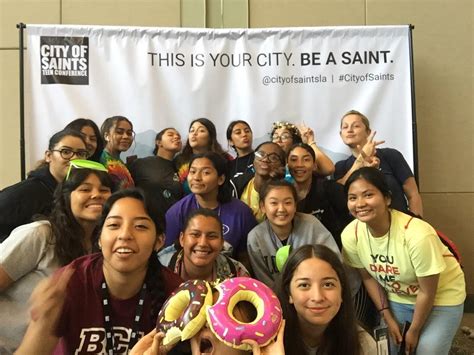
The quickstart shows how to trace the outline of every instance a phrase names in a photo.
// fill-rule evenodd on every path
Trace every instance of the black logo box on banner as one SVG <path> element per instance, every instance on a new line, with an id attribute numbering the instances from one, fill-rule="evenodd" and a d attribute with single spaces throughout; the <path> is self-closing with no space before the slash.
<path id="1" fill-rule="evenodd" d="M 41 84 L 57 84 L 80 85 L 89 85 L 89 37 L 72 37 L 50 36 L 40 36 L 40 54 L 41 76 Z"/>

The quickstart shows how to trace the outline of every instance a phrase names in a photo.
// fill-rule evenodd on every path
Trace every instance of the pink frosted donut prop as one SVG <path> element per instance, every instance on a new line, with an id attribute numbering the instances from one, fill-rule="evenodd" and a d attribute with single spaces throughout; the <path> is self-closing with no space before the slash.
<path id="1" fill-rule="evenodd" d="M 163 340 L 163 345 L 174 344 L 182 340 L 186 340 L 192 338 L 204 325 L 206 321 L 206 306 L 211 305 L 213 300 L 211 288 L 206 281 L 198 280 L 188 280 L 180 285 L 172 295 L 167 299 L 159 313 L 157 319 L 157 331 L 165 333 L 165 337 Z"/>
<path id="2" fill-rule="evenodd" d="M 216 286 L 219 293 L 219 297 L 217 301 L 213 306 L 207 307 L 207 319 L 208 325 L 217 338 L 222 341 L 227 345 L 240 350 L 251 350 L 251 346 L 242 342 L 245 340 L 254 340 L 261 346 L 265 346 L 274 338 L 278 331 L 282 318 L 282 312 L 280 303 L 277 297 L 270 288 L 261 282 L 252 278 L 246 277 L 236 277 L 224 281 Z M 236 319 L 233 315 L 234 308 L 237 303 L 242 301 L 246 301 L 251 303 L 255 307 L 257 314 L 256 319 L 249 323 L 244 323 Z"/>

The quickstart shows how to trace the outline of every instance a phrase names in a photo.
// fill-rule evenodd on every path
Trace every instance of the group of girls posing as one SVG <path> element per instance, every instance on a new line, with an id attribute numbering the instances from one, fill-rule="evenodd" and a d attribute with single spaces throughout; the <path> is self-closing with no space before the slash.
<path id="1" fill-rule="evenodd" d="M 152 251 L 163 244 L 159 221 L 152 205 L 137 190 L 122 190 L 112 195 L 105 204 L 99 224 L 99 243 L 101 252 L 79 258 L 57 272 L 54 277 L 43 282 L 35 291 L 32 298 L 32 318 L 26 334 L 16 354 L 30 354 L 39 349 L 45 353 L 125 353 L 134 346 L 132 353 L 146 353 L 166 354 L 169 349 L 152 345 L 154 341 L 159 343 L 161 334 L 153 338 L 157 312 L 169 293 L 181 282 L 180 278 L 161 266 Z M 292 354 L 298 346 L 307 353 L 321 353 L 374 354 L 374 342 L 362 329 L 357 327 L 351 306 L 350 293 L 342 265 L 337 255 L 327 247 L 316 245 L 306 245 L 294 251 L 288 260 L 282 273 L 282 278 L 277 288 L 287 322 L 286 332 L 283 327 L 275 342 L 262 349 L 254 346 L 254 354 Z M 209 353 L 220 354 L 239 354 L 243 352 L 228 347 L 217 340 L 205 327 L 191 342 L 193 354 Z M 207 215 L 194 212 L 181 237 L 196 230 L 210 228 L 217 239 L 221 238 L 219 229 L 212 226 L 217 220 L 214 213 Z M 153 331 L 136 345 L 134 344 L 141 335 Z M 212 218 L 207 224 L 199 223 L 200 218 Z M 295 339 L 294 335 L 296 330 L 303 338 Z M 344 342 L 340 337 L 344 333 Z"/>
<path id="2" fill-rule="evenodd" d="M 97 126 L 91 119 L 77 119 L 68 124 L 65 129 L 56 133 L 51 137 L 43 159 L 34 170 L 30 172 L 27 179 L 4 189 L 0 194 L 0 242 L 6 239 L 16 227 L 30 222 L 35 214 L 48 215 L 53 207 L 53 193 L 58 184 L 63 181 L 69 166 L 69 161 L 73 159 L 86 159 L 99 162 L 102 156 L 112 156 L 120 160 L 119 156 L 120 152 L 128 150 L 133 140 L 118 138 L 123 129 L 126 136 L 133 130 L 131 123 L 125 118 L 120 116 L 115 116 L 106 120 L 103 127 L 103 135 L 99 130 Z M 109 166 L 109 172 L 113 181 L 122 186 L 122 180 L 117 178 L 115 164 Z M 102 136 L 106 137 L 106 145 L 104 148 Z M 104 159 L 101 163 L 107 163 Z"/>
<path id="3" fill-rule="evenodd" d="M 79 193 L 86 191 L 78 185 L 70 188 L 63 210 L 70 204 L 69 223 L 83 228 L 74 230 L 79 242 L 74 243 L 76 254 L 63 258 L 59 240 L 61 234 L 72 235 L 72 230 L 55 228 L 54 211 L 48 220 L 17 229 L 14 233 L 44 235 L 42 244 L 32 237 L 30 242 L 38 243 L 39 262 L 19 276 L 10 266 L 13 259 L 0 253 L 0 284 L 2 293 L 13 291 L 19 277 L 29 272 L 41 278 L 77 257 L 93 251 L 92 232 L 98 222 L 100 252 L 77 258 L 34 292 L 32 318 L 19 353 L 31 353 L 33 348 L 61 353 L 88 352 L 124 353 L 131 349 L 140 337 L 154 328 L 157 312 L 166 298 L 182 279 L 200 278 L 208 280 L 247 275 L 248 258 L 257 278 L 278 290 L 287 323 L 286 330 L 266 349 L 253 348 L 255 353 L 358 354 L 374 354 L 376 350 L 372 339 L 356 323 L 352 308 L 351 291 L 338 247 L 342 228 L 347 222 L 347 208 L 355 219 L 342 232 L 343 258 L 347 264 L 357 269 L 371 298 L 387 324 L 395 346 L 404 340 L 407 352 L 446 354 L 461 318 L 465 294 L 464 276 L 457 262 L 427 223 L 390 208 L 393 196 L 384 184 L 387 174 L 401 187 L 393 193 L 406 194 L 409 208 L 421 213 L 421 202 L 413 197 L 412 174 L 399 175 L 394 170 L 395 154 L 380 155 L 367 122 L 357 113 L 351 112 L 341 120 L 341 136 L 353 151 L 352 164 L 337 182 L 327 183 L 316 173 L 318 165 L 329 171 L 335 166 L 326 165 L 310 131 L 297 132 L 289 125 L 284 129 L 277 124 L 272 134 L 274 142 L 263 143 L 252 152 L 250 127 L 241 121 L 229 131 L 238 154 L 253 156 L 253 168 L 248 160 L 228 171 L 228 156 L 209 142 L 215 140 L 215 131 L 204 118 L 192 122 L 192 134 L 185 145 L 192 151 L 188 158 L 181 156 L 183 174 L 191 193 L 173 205 L 166 215 L 170 238 L 166 233 L 167 248 L 163 249 L 158 260 L 155 254 L 165 243 L 160 218 L 164 210 L 151 195 L 128 189 L 117 192 L 102 206 L 113 184 L 100 179 L 101 171 L 88 168 L 75 169 L 69 159 L 95 153 L 85 134 L 79 136 L 77 148 L 68 142 L 53 143 L 48 152 L 48 171 L 53 177 L 57 170 L 70 177 L 59 186 L 62 190 L 73 177 L 81 172 L 86 175 L 80 182 L 92 191 L 88 197 Z M 128 120 L 117 119 L 107 128 L 107 145 L 113 140 L 115 148 L 106 146 L 101 156 L 110 162 L 133 141 L 133 127 Z M 181 143 L 179 135 L 174 129 L 165 129 L 157 141 L 158 153 L 163 148 L 163 159 L 170 162 Z M 275 264 L 276 250 L 287 244 L 294 249 L 278 278 Z M 151 332 L 136 348 L 163 354 L 167 349 L 156 347 L 162 337 Z M 193 353 L 201 353 L 207 336 L 200 334 L 193 342 Z M 413 323 L 403 339 L 399 327 L 406 321 Z M 348 198 L 347 207 L 340 203 L 342 181 Z M 283 181 L 287 159 L 293 183 Z M 242 201 L 230 196 L 229 176 L 233 177 L 233 191 Z M 13 236 L 8 245 L 13 251 L 20 238 Z M 292 147 L 282 147 L 291 138 Z M 160 260 L 176 273 L 161 266 Z M 240 148 L 250 142 L 250 150 Z M 42 264 L 56 258 L 51 264 Z"/>
<path id="4" fill-rule="evenodd" d="M 152 254 L 163 242 L 155 212 L 141 194 L 133 190 L 123 190 L 110 197 L 104 208 L 99 243 L 103 252 L 77 259 L 72 265 L 61 270 L 54 279 L 47 282 L 36 291 L 33 298 L 33 318 L 18 354 L 28 353 L 33 349 L 63 349 L 65 354 L 79 350 L 86 345 L 95 352 L 102 351 L 103 344 L 119 353 L 131 348 L 136 340 L 129 334 L 150 332 L 154 327 L 154 308 L 151 299 L 161 303 L 170 291 L 171 278 L 179 283 L 180 278 L 159 267 L 160 263 Z M 389 208 L 390 199 L 382 173 L 374 168 L 364 168 L 353 173 L 346 185 L 349 209 L 356 219 L 343 232 L 344 258 L 350 265 L 357 267 L 370 294 L 387 323 L 395 344 L 402 341 L 399 324 L 407 320 L 413 323 L 404 340 L 407 352 L 446 354 L 462 315 L 462 304 L 465 296 L 463 274 L 457 262 L 436 236 L 436 232 L 425 222 L 415 219 L 407 226 L 410 216 Z M 343 266 L 337 253 L 323 245 L 311 244 L 293 250 L 275 284 L 287 322 L 283 335 L 265 349 L 254 348 L 254 353 L 275 354 L 330 354 L 334 353 L 355 354 L 376 354 L 374 340 L 356 322 L 352 307 L 350 288 Z M 218 276 L 209 265 L 209 249 L 199 249 L 207 239 L 218 241 L 216 249 L 223 245 L 222 233 L 214 211 L 196 210 L 187 222 L 180 240 L 185 258 L 191 259 L 189 265 L 207 265 L 207 273 L 199 276 L 210 280 Z M 226 347 L 204 330 L 192 341 L 194 353 L 211 353 L 209 346 L 221 349 Z M 152 332 L 137 344 L 134 351 L 163 354 L 169 350 L 158 346 L 162 335 Z M 390 270 L 400 270 L 392 281 L 386 282 L 381 268 L 373 271 L 371 259 L 376 255 L 385 255 L 387 260 L 397 260 Z M 162 271 L 154 274 L 154 287 L 148 285 L 153 264 Z M 108 312 L 113 315 L 113 325 L 103 321 Z M 263 204 L 272 203 L 268 193 L 262 197 Z M 111 301 L 111 308 L 102 306 L 104 298 Z M 143 311 L 136 307 L 141 297 L 144 301 Z M 157 286 L 162 297 L 154 296 L 150 288 L 156 291 Z M 113 341 L 101 342 L 111 332 Z M 133 322 L 137 315 L 144 319 L 137 324 Z M 291 185 L 285 185 L 285 189 L 291 192 Z M 278 213 L 274 224 L 278 226 Z M 195 275 L 180 274 L 191 278 Z M 227 349 L 239 355 L 237 350 Z M 149 324 L 145 317 L 151 317 Z"/>
<path id="5" fill-rule="evenodd" d="M 253 150 L 252 145 L 253 140 L 251 127 L 244 120 L 232 121 L 227 128 L 228 142 L 238 156 L 234 160 L 225 152 L 217 140 L 217 133 L 214 124 L 206 118 L 199 118 L 192 121 L 189 127 L 189 135 L 182 151 L 181 136 L 174 128 L 167 128 L 159 132 L 156 138 L 154 156 L 136 160 L 127 166 L 120 158 L 120 154 L 130 148 L 134 140 L 133 123 L 124 116 L 109 117 L 103 122 L 100 131 L 93 121 L 86 119 L 76 119 L 65 128 L 76 140 L 72 142 L 59 142 L 58 137 L 52 137 L 42 166 L 31 173 L 28 180 L 6 189 L 0 196 L 0 211 L 5 210 L 4 221 L 0 220 L 0 238 L 4 240 L 14 228 L 30 221 L 34 213 L 50 213 L 52 192 L 61 178 L 61 171 L 71 158 L 87 158 L 98 161 L 106 166 L 117 188 L 140 187 L 153 197 L 164 211 L 190 192 L 187 178 L 191 156 L 212 151 L 224 158 L 228 163 L 226 176 L 234 187 L 234 196 L 239 198 L 251 208 L 258 222 L 264 219 L 258 205 L 258 191 L 263 181 L 286 174 L 286 179 L 294 183 L 296 179 L 301 212 L 310 212 L 319 218 L 318 211 L 335 209 L 341 217 L 329 229 L 337 236 L 347 220 L 348 213 L 339 213 L 337 198 L 327 199 L 332 205 L 330 209 L 310 205 L 322 194 L 331 195 L 341 186 L 325 183 L 322 178 L 334 173 L 335 179 L 342 185 L 352 171 L 363 166 L 376 166 L 386 174 L 393 196 L 393 207 L 422 216 L 421 198 L 414 178 L 406 162 L 398 151 L 388 148 L 376 148 L 383 141 L 375 141 L 367 117 L 356 111 L 349 111 L 341 120 L 340 138 L 353 150 L 351 157 L 334 165 L 316 143 L 313 130 L 303 125 L 299 127 L 287 122 L 274 122 L 271 133 L 271 141 L 282 149 L 268 147 L 274 154 L 265 159 L 265 148 Z M 292 169 L 290 158 L 285 172 L 287 157 L 292 146 L 304 143 L 313 161 L 311 177 L 304 177 L 305 181 L 301 182 L 302 169 Z M 24 201 L 31 191 L 37 196 L 34 203 L 10 209 L 10 200 Z M 264 162 L 257 166 L 256 161 Z"/>

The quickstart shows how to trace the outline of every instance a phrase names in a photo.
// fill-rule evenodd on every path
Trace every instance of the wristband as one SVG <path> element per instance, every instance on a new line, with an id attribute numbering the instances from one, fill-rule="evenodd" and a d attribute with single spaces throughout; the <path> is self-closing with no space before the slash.
<path id="1" fill-rule="evenodd" d="M 386 307 L 384 307 L 378 310 L 379 313 L 384 311 L 385 310 L 390 309 L 388 306 Z"/>
<path id="2" fill-rule="evenodd" d="M 315 146 L 316 144 L 316 142 L 314 141 L 310 143 L 307 145 L 311 145 L 310 146 L 314 144 Z"/>

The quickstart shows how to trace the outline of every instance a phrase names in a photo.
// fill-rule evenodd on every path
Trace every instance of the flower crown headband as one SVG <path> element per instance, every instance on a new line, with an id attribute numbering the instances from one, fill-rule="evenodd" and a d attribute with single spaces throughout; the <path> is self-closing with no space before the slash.
<path id="1" fill-rule="evenodd" d="M 284 128 L 288 129 L 293 136 L 301 136 L 301 134 L 299 130 L 296 125 L 286 121 L 277 121 L 272 124 L 272 134 L 277 129 Z"/>

